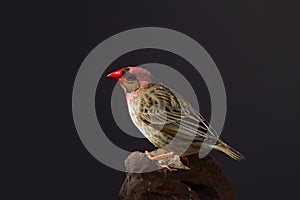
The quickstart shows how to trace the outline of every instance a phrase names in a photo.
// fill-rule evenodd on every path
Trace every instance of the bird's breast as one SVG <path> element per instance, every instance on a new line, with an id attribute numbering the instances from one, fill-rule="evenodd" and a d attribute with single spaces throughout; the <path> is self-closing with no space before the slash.
<path id="1" fill-rule="evenodd" d="M 131 119 L 134 124 L 142 133 L 146 138 L 150 139 L 157 131 L 157 130 L 146 124 L 141 120 L 140 115 L 140 111 L 141 113 L 140 107 L 141 103 L 139 99 L 135 99 L 135 100 L 129 103 L 128 104 L 128 108 Z"/>

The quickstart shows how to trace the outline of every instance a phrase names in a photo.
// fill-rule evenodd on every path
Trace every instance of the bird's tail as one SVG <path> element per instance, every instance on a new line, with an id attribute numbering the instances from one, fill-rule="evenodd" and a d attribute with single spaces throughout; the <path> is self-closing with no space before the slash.
<path id="1" fill-rule="evenodd" d="M 239 161 L 245 158 L 241 153 L 236 150 L 225 143 L 223 142 L 218 142 L 215 146 L 214 144 L 214 148 L 226 154 L 235 160 Z"/>

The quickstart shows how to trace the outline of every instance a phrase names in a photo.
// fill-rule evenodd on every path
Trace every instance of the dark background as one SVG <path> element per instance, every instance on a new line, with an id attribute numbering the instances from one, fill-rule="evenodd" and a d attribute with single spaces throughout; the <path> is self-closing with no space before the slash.
<path id="1" fill-rule="evenodd" d="M 73 82 L 80 65 L 89 52 L 97 45 L 110 36 L 128 29 L 146 26 L 166 27 L 185 33 L 200 43 L 209 53 L 219 68 L 225 84 L 228 100 L 228 109 L 226 122 L 222 135 L 224 139 L 245 154 L 247 160 L 236 162 L 219 153 L 213 153 L 232 183 L 237 199 L 295 199 L 298 195 L 300 160 L 298 155 L 299 141 L 299 72 L 299 5 L 290 1 L 269 1 L 265 0 L 239 1 L 165 1 L 105 1 L 16 1 L 1 6 L 1 88 L 2 144 L 1 175 L 2 188 L 1 194 L 10 199 L 28 198 L 33 199 L 115 199 L 126 174 L 107 168 L 90 155 L 79 139 L 73 122 L 71 102 Z M 143 51 L 120 58 L 108 70 L 116 69 L 123 65 L 155 61 L 179 67 L 179 62 L 184 65 L 184 61 L 165 53 Z M 115 131 L 114 135 L 109 137 L 114 143 L 128 150 L 141 150 L 153 148 L 151 144 L 145 140 L 137 141 L 119 131 Z M 114 82 L 101 78 L 102 83 L 107 85 L 103 99 L 97 94 L 96 100 L 108 103 Z M 204 115 L 209 116 L 209 100 L 204 86 L 199 86 L 198 91 L 203 92 Z M 97 110 L 109 106 L 96 103 Z M 190 67 L 186 66 L 188 75 Z"/>

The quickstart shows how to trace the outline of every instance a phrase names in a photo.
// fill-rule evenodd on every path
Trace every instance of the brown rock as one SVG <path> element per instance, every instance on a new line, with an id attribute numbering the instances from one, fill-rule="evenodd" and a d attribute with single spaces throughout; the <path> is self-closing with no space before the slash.
<path id="1" fill-rule="evenodd" d="M 119 192 L 119 199 L 126 200 L 158 200 L 162 199 L 166 200 L 173 199 L 180 200 L 199 199 L 203 200 L 220 199 L 229 200 L 234 199 L 233 191 L 230 183 L 213 157 L 209 156 L 199 160 L 198 155 L 195 155 L 188 157 L 190 170 L 179 169 L 171 172 L 165 169 L 160 169 L 155 171 L 143 173 L 129 173 L 132 172 L 140 172 L 149 171 L 152 169 L 157 169 L 156 165 L 146 157 L 144 153 L 138 152 L 134 152 L 129 155 L 125 162 L 125 166 L 128 172 L 125 180 Z"/>

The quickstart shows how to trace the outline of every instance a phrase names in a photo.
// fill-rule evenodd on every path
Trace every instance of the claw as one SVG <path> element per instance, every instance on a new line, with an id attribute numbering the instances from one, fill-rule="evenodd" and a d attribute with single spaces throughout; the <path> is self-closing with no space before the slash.
<path id="1" fill-rule="evenodd" d="M 157 163 L 158 166 L 162 168 L 165 168 L 171 172 L 173 171 L 177 171 L 177 169 L 173 169 L 168 166 L 169 165 L 161 164 Z"/>

